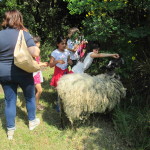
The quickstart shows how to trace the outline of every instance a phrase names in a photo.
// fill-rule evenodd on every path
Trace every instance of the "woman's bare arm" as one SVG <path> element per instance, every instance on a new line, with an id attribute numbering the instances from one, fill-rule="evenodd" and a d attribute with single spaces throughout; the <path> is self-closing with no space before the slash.
<path id="1" fill-rule="evenodd" d="M 36 46 L 30 46 L 32 47 L 28 47 L 29 53 L 30 53 L 32 57 L 36 57 L 40 55 L 40 49 Z"/>

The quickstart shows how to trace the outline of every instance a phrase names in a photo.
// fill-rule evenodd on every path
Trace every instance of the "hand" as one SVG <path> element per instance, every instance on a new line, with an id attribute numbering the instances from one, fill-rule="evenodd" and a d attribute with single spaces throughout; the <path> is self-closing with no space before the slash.
<path id="1" fill-rule="evenodd" d="M 47 67 L 48 66 L 48 62 L 41 62 L 39 63 L 40 67 Z"/>
<path id="2" fill-rule="evenodd" d="M 46 67 L 50 66 L 49 65 L 49 63 L 47 62 L 43 62 L 43 66 Z"/>
<path id="3" fill-rule="evenodd" d="M 119 55 L 117 54 L 113 54 L 113 56 L 111 57 L 115 58 L 119 58 Z"/>
<path id="4" fill-rule="evenodd" d="M 62 60 L 57 60 L 57 62 L 61 64 L 65 64 L 66 63 Z"/>
<path id="5" fill-rule="evenodd" d="M 79 45 L 76 44 L 74 47 L 73 51 L 76 52 L 78 49 Z"/>

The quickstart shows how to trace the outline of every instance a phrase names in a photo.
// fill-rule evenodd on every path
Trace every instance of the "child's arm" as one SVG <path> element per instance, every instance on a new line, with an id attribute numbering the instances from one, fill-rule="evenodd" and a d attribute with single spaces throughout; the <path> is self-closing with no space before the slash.
<path id="1" fill-rule="evenodd" d="M 68 58 L 68 64 L 71 65 L 73 64 L 72 60 L 70 59 L 70 55 Z"/>
<path id="2" fill-rule="evenodd" d="M 90 56 L 93 58 L 97 58 L 108 57 L 119 58 L 119 55 L 117 54 L 111 54 L 101 53 L 95 54 L 97 53 L 92 53 Z"/>
<path id="3" fill-rule="evenodd" d="M 78 44 L 76 44 L 73 49 L 69 48 L 68 47 L 67 45 L 66 49 L 73 52 L 76 52 L 78 48 Z"/>
<path id="4" fill-rule="evenodd" d="M 53 67 L 58 63 L 62 64 L 66 63 L 62 60 L 55 60 L 55 58 L 51 56 L 50 59 L 50 65 L 49 63 L 51 69 Z"/>
<path id="5" fill-rule="evenodd" d="M 40 67 L 47 67 L 48 66 L 48 62 L 39 62 Z"/>

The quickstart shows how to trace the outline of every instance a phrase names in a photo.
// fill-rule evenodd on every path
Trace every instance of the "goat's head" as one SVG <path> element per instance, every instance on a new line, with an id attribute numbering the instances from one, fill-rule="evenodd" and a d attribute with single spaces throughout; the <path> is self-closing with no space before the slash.
<path id="1" fill-rule="evenodd" d="M 109 61 L 108 65 L 106 65 L 106 70 L 107 74 L 108 74 L 118 79 L 120 79 L 120 76 L 115 73 L 115 68 L 117 68 L 121 67 L 124 63 L 124 59 L 120 57 L 121 58 L 114 59 Z"/>
<path id="2" fill-rule="evenodd" d="M 106 65 L 106 69 L 110 71 L 112 71 L 116 68 L 117 68 L 121 67 L 124 63 L 124 59 L 120 57 L 121 58 L 114 59 L 109 61 L 108 65 Z"/>

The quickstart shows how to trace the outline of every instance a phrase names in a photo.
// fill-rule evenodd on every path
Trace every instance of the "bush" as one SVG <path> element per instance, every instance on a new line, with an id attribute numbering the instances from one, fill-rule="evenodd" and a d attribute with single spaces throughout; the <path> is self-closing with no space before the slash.
<path id="1" fill-rule="evenodd" d="M 51 43 L 47 41 L 48 42 L 46 42 L 42 45 L 41 46 L 40 50 L 41 48 L 41 54 L 40 52 L 41 58 L 41 60 L 44 61 L 49 61 L 49 56 L 51 52 L 55 49 L 57 48 L 52 45 L 51 44 Z"/>
<path id="2" fill-rule="evenodd" d="M 124 108 L 117 107 L 113 115 L 113 121 L 115 128 L 129 146 L 136 147 L 136 149 L 145 150 L 146 150 L 150 149 L 150 140 L 149 136 L 150 132 L 150 111 L 148 107 L 143 108 L 143 107 L 130 106 L 128 107 L 125 106 Z"/>

